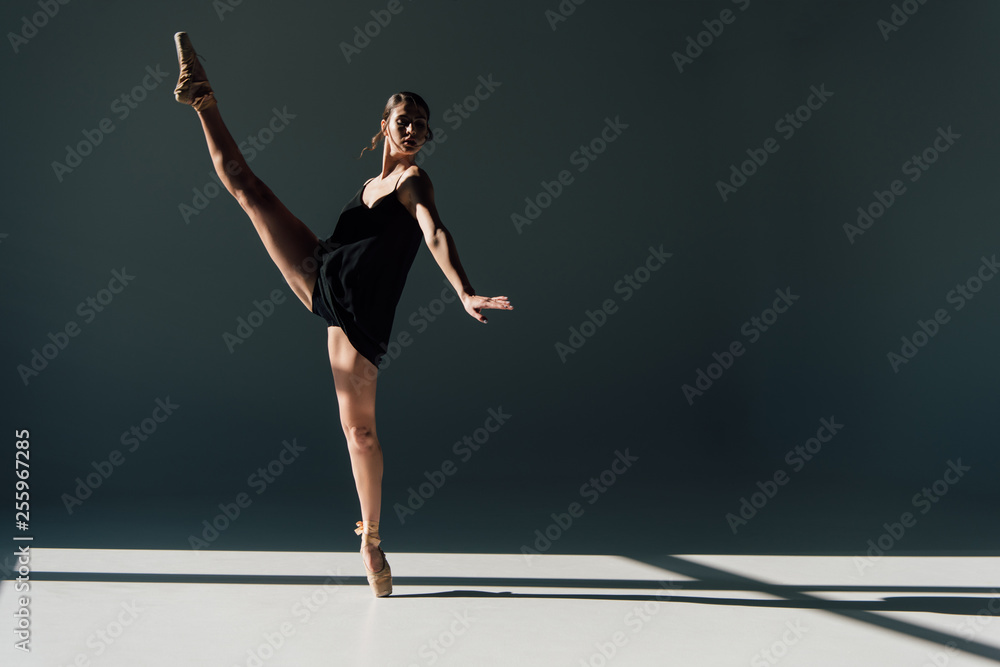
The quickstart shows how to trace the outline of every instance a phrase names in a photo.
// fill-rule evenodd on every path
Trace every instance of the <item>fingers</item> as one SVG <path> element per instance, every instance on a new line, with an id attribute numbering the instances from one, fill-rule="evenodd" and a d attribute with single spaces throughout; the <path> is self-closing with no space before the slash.
<path id="1" fill-rule="evenodd" d="M 496 297 L 484 297 L 485 301 L 481 307 L 487 308 L 512 310 L 513 308 L 510 304 L 509 299 L 505 296 L 500 296 Z"/>
<path id="2" fill-rule="evenodd" d="M 497 309 L 514 310 L 506 296 L 490 297 L 478 296 L 473 298 L 473 301 L 467 305 L 467 309 L 473 317 L 484 324 L 488 323 L 488 319 L 480 313 L 481 309 Z"/>

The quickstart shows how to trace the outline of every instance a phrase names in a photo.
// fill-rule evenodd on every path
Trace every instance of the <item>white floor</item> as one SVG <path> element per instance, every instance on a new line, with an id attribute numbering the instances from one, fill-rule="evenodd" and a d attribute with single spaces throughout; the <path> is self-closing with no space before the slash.
<path id="1" fill-rule="evenodd" d="M 251 667 L 332 665 L 425 666 L 436 665 L 701 666 L 764 665 L 957 667 L 1000 664 L 1000 559 L 981 557 L 884 557 L 863 568 L 852 557 L 672 555 L 656 559 L 658 566 L 617 556 L 512 555 L 388 553 L 395 577 L 393 597 L 375 599 L 364 581 L 359 553 L 225 552 L 39 549 L 32 551 L 30 593 L 15 593 L 13 581 L 0 581 L 1 665 L 146 667 L 167 666 Z M 14 614 L 22 594 L 30 596 L 30 654 L 14 649 Z"/>

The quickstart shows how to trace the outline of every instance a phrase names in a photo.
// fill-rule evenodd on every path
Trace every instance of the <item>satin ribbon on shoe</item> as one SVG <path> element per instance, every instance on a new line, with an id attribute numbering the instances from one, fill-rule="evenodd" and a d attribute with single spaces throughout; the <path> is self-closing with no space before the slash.
<path id="1" fill-rule="evenodd" d="M 378 522 L 367 522 L 369 531 L 365 536 L 364 529 L 365 522 L 357 520 L 356 525 L 355 533 L 359 535 L 363 535 L 363 544 L 366 543 L 371 544 L 378 547 L 381 541 L 378 531 Z"/>

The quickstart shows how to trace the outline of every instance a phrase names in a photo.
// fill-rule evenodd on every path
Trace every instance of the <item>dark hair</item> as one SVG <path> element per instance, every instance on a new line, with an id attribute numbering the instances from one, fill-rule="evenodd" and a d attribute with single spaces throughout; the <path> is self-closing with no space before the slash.
<path id="1" fill-rule="evenodd" d="M 423 109 L 427 114 L 429 119 L 430 114 L 429 107 L 420 95 L 407 91 L 402 91 L 394 94 L 389 98 L 382 114 L 382 120 L 387 121 L 390 114 L 393 109 L 402 104 L 409 102 Z M 359 157 L 363 156 L 364 150 L 375 150 L 380 140 L 384 135 L 381 128 L 378 133 L 373 136 L 371 142 L 371 148 L 364 147 Z M 427 141 L 433 140 L 433 132 L 428 125 L 428 130 Z"/>

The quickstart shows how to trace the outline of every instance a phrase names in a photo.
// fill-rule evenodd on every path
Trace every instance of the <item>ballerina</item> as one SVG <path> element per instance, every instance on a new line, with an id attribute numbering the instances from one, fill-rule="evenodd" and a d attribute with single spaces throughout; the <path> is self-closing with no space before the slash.
<path id="1" fill-rule="evenodd" d="M 395 310 L 421 239 L 425 243 L 469 315 L 486 324 L 483 309 L 513 310 L 507 296 L 488 297 L 477 295 L 461 266 L 453 239 L 438 216 L 430 177 L 414 163 L 420 148 L 434 136 L 428 126 L 429 108 L 419 95 L 405 91 L 391 95 L 383 111 L 380 131 L 372 138 L 371 151 L 385 138 L 381 174 L 367 181 L 342 211 L 333 235 L 322 241 L 301 221 L 295 217 L 251 170 L 222 120 L 211 85 L 186 32 L 174 34 L 181 75 L 174 92 L 176 100 L 197 110 L 213 162 L 220 180 L 250 218 L 270 256 L 292 290 L 307 309 L 325 320 L 328 326 L 328 349 L 343 430 L 348 446 L 362 513 L 354 531 L 362 537 L 361 553 L 369 584 L 377 598 L 392 592 L 391 570 L 380 545 L 379 524 L 383 459 L 375 424 L 375 394 L 379 361 L 387 349 Z"/>

